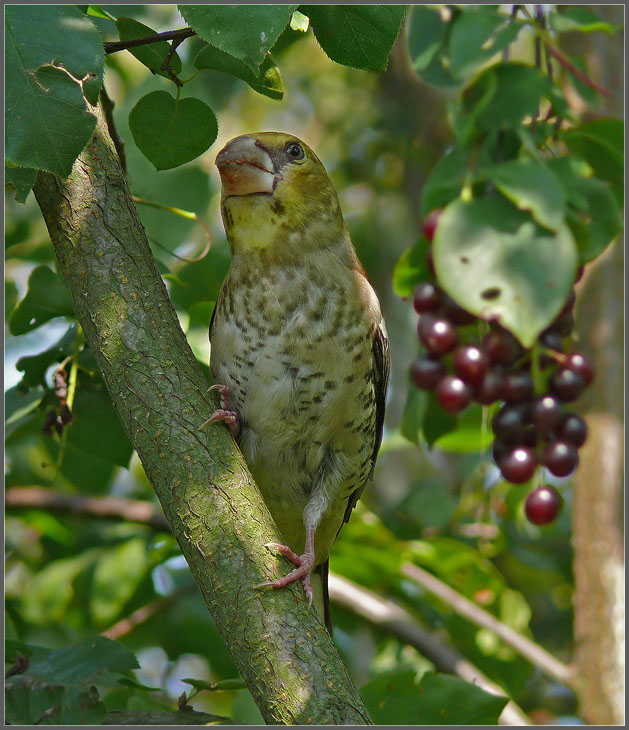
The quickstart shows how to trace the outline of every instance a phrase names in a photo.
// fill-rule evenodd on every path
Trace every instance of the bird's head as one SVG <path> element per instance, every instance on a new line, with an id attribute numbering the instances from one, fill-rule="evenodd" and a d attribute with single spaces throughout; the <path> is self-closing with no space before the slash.
<path id="1" fill-rule="evenodd" d="M 226 233 L 233 253 L 257 249 L 283 256 L 313 248 L 329 245 L 331 239 L 341 240 L 345 229 L 336 192 L 320 160 L 306 144 L 292 135 L 275 132 L 265 132 L 240 136 L 230 141 L 219 153 L 216 160 L 222 183 L 221 209 Z"/>

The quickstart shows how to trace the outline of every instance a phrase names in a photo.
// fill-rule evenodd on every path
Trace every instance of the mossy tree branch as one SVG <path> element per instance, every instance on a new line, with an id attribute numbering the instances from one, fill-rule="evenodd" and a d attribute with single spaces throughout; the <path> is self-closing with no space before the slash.
<path id="1" fill-rule="evenodd" d="M 278 591 L 253 589 L 260 582 L 280 576 L 289 566 L 262 547 L 280 537 L 236 446 L 222 423 L 199 431 L 199 427 L 216 406 L 179 324 L 148 245 L 100 108 L 93 108 L 98 120 L 95 136 L 76 161 L 67 181 L 40 171 L 34 190 L 86 339 L 97 360 L 119 416 L 157 494 L 165 514 L 217 626 L 266 721 L 275 724 L 370 724 L 369 717 L 326 631 L 306 602 L 301 585 Z"/>

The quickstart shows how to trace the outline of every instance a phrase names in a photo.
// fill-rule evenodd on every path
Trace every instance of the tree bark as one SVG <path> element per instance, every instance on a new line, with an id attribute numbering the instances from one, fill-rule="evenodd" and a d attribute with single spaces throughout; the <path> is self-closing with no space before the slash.
<path id="1" fill-rule="evenodd" d="M 144 466 L 168 520 L 220 632 L 266 721 L 275 724 L 370 724 L 369 717 L 326 630 L 307 603 L 300 584 L 282 590 L 254 589 L 255 585 L 285 573 L 288 564 L 262 547 L 281 538 L 236 446 L 223 424 L 213 424 L 199 432 L 199 427 L 217 406 L 186 340 L 157 269 L 99 106 L 93 110 L 98 120 L 95 135 L 75 163 L 67 181 L 40 171 L 34 191 L 89 347 L 95 355 L 121 421 Z"/>
<path id="2" fill-rule="evenodd" d="M 625 631 L 623 529 L 624 376 L 623 372 L 624 288 L 624 249 L 620 238 L 588 268 L 582 282 L 578 285 L 577 312 L 578 349 L 592 359 L 596 369 L 596 376 L 591 388 L 585 393 L 580 408 L 585 415 L 589 430 L 588 440 L 580 454 L 580 465 L 574 480 L 573 530 L 575 586 L 574 604 L 575 660 L 578 672 L 579 698 L 584 719 L 593 725 L 623 725 L 625 713 L 624 656 Z M 563 46 L 576 56 L 584 56 L 595 80 L 612 91 L 610 99 L 602 99 L 595 116 L 623 117 L 623 39 L 620 33 L 610 37 L 602 33 L 564 35 Z M 587 6 L 593 12 L 614 23 L 624 25 L 624 6 Z"/>

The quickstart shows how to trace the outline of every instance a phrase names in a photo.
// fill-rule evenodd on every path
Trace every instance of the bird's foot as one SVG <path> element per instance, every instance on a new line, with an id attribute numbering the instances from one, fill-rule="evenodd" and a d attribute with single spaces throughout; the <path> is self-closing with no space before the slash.
<path id="1" fill-rule="evenodd" d="M 255 587 L 258 588 L 269 586 L 276 588 L 281 588 L 297 580 L 301 579 L 305 593 L 311 606 L 313 599 L 313 591 L 311 581 L 311 575 L 315 565 L 315 556 L 314 552 L 307 552 L 300 556 L 293 552 L 288 546 L 277 543 L 269 543 L 264 547 L 273 548 L 285 556 L 297 567 L 285 576 L 276 580 L 265 582 Z"/>
<path id="2" fill-rule="evenodd" d="M 220 408 L 214 411 L 211 415 L 199 428 L 200 430 L 210 423 L 220 421 L 224 421 L 229 428 L 234 438 L 238 436 L 240 426 L 237 413 L 228 409 L 229 388 L 221 384 L 216 384 L 211 386 L 209 390 L 218 390 L 220 397 Z"/>

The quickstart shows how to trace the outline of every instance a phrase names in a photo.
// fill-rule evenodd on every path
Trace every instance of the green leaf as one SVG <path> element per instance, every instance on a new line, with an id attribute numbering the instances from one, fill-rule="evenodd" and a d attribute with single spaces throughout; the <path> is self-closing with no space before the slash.
<path id="1" fill-rule="evenodd" d="M 575 193 L 587 200 L 588 212 L 571 216 L 568 220 L 576 240 L 579 254 L 579 265 L 584 264 L 598 257 L 615 239 L 623 227 L 623 220 L 621 212 L 612 193 L 606 184 L 596 178 L 580 178 L 575 183 L 574 187 Z"/>
<path id="2" fill-rule="evenodd" d="M 193 62 L 196 69 L 211 69 L 231 75 L 244 81 L 254 90 L 273 99 L 279 100 L 283 98 L 284 88 L 280 71 L 270 55 L 266 56 L 257 73 L 252 72 L 246 64 L 233 56 L 210 45 L 201 49 Z"/>
<path id="3" fill-rule="evenodd" d="M 50 724 L 49 718 L 52 713 L 57 714 L 64 695 L 64 687 L 59 685 L 55 686 L 45 683 L 34 683 L 22 675 L 18 675 L 7 679 L 5 691 L 5 721 L 12 725 Z"/>
<path id="4" fill-rule="evenodd" d="M 518 127 L 526 117 L 536 115 L 542 96 L 550 94 L 551 84 L 548 78 L 536 68 L 521 63 L 512 62 L 497 64 L 484 71 L 467 87 L 463 90 L 457 111 L 453 120 L 453 127 L 462 144 L 466 144 L 482 131 L 488 132 Z"/>
<path id="5" fill-rule="evenodd" d="M 501 713 L 508 701 L 507 697 L 490 694 L 471 683 L 450 675 L 426 673 L 419 684 L 422 692 L 422 706 L 423 714 L 432 718 L 425 724 L 492 725 L 497 725 Z"/>
<path id="6" fill-rule="evenodd" d="M 102 674 L 108 672 L 122 673 L 140 667 L 134 654 L 120 643 L 101 636 L 95 636 L 70 646 L 51 651 L 44 656 L 36 657 L 31 660 L 27 673 L 34 678 L 69 685 L 74 684 L 83 685 L 95 683 Z"/>
<path id="7" fill-rule="evenodd" d="M 428 395 L 428 403 L 424 413 L 422 430 L 424 438 L 429 448 L 432 448 L 438 439 L 456 429 L 458 420 L 457 417 L 447 412 L 438 404 L 433 390 Z"/>
<path id="8" fill-rule="evenodd" d="M 210 107 L 197 98 L 187 98 L 176 100 L 167 91 L 154 91 L 142 97 L 129 114 L 129 126 L 137 146 L 149 161 L 160 171 L 176 167 L 190 161 L 206 151 L 216 138 L 218 130 L 216 118 Z"/>
<path id="9" fill-rule="evenodd" d="M 550 13 L 550 25 L 551 29 L 559 33 L 575 31 L 583 32 L 587 33 L 596 31 L 600 31 L 612 35 L 618 30 L 623 27 L 610 23 L 583 7 L 574 7 L 562 6 L 562 12 L 554 11 Z"/>
<path id="10" fill-rule="evenodd" d="M 35 413 L 44 396 L 44 391 L 41 389 L 36 389 L 25 392 L 20 389 L 16 386 L 9 389 L 4 393 L 5 401 L 5 440 Z"/>
<path id="11" fill-rule="evenodd" d="M 407 8 L 405 5 L 305 5 L 299 7 L 309 18 L 315 37 L 328 57 L 337 63 L 359 69 L 371 71 L 384 71 L 393 45 L 400 31 Z"/>
<path id="12" fill-rule="evenodd" d="M 433 168 L 422 189 L 421 196 L 421 214 L 425 217 L 432 211 L 444 206 L 459 196 L 464 180 L 467 168 L 465 159 L 459 147 L 455 147 L 441 158 Z"/>
<path id="13" fill-rule="evenodd" d="M 170 79 L 168 72 L 160 68 L 170 52 L 172 46 L 166 40 L 128 49 L 133 56 L 154 73 Z M 152 28 L 132 18 L 120 17 L 115 21 L 119 34 L 120 40 L 124 41 L 158 34 Z M 181 61 L 176 52 L 171 56 L 170 65 L 176 75 L 181 71 Z"/>
<path id="14" fill-rule="evenodd" d="M 73 352 L 75 346 L 77 335 L 77 325 L 73 323 L 66 332 L 56 343 L 46 350 L 36 355 L 21 357 L 16 364 L 16 369 L 24 374 L 19 386 L 29 388 L 45 383 L 45 375 L 49 366 L 54 363 L 60 363 Z"/>
<path id="15" fill-rule="evenodd" d="M 94 551 L 86 551 L 74 557 L 55 560 L 49 563 L 33 577 L 21 599 L 21 612 L 27 622 L 39 625 L 45 625 L 58 622 L 64 618 L 69 605 L 74 597 L 73 581 L 93 560 L 95 555 Z M 54 677 L 41 677 L 37 676 L 46 680 L 55 681 Z"/>
<path id="16" fill-rule="evenodd" d="M 454 22 L 449 42 L 450 71 L 455 78 L 461 79 L 469 75 L 515 40 L 523 24 L 504 14 L 500 13 L 495 6 L 467 6 Z"/>
<path id="17" fill-rule="evenodd" d="M 217 48 L 243 61 L 256 75 L 266 56 L 288 24 L 292 13 L 297 9 L 297 5 L 178 5 L 179 10 L 189 25 L 206 41 Z"/>
<path id="18" fill-rule="evenodd" d="M 624 201 L 624 123 L 621 119 L 605 118 L 585 123 L 578 127 L 568 130 L 563 136 L 564 141 L 570 150 L 585 159 L 594 171 L 596 176 L 610 182 L 619 206 L 622 208 Z"/>
<path id="19" fill-rule="evenodd" d="M 623 225 L 622 215 L 609 185 L 596 178 L 588 177 L 592 173 L 589 165 L 578 158 L 569 157 L 552 159 L 547 163 L 564 188 L 564 192 L 570 207 L 568 223 L 574 235 L 579 254 L 579 264 L 581 265 L 595 259 L 616 238 Z"/>
<path id="20" fill-rule="evenodd" d="M 247 686 L 242 679 L 227 679 L 216 682 L 191 678 L 184 678 L 181 681 L 190 685 L 199 690 L 205 690 L 214 691 L 221 690 L 228 691 L 242 689 L 246 689 Z"/>
<path id="21" fill-rule="evenodd" d="M 401 433 L 405 438 L 414 443 L 419 443 L 419 439 L 420 431 L 428 401 L 428 397 L 426 393 L 417 389 L 414 385 L 411 384 L 408 391 L 407 398 L 401 420 L 400 429 Z"/>
<path id="22" fill-rule="evenodd" d="M 439 8 L 420 5 L 413 5 L 410 14 L 410 19 L 408 25 L 407 44 L 412 66 L 415 72 L 424 82 L 439 87 L 447 87 L 459 85 L 460 81 L 454 78 L 450 72 L 448 60 L 446 56 L 452 25 L 451 21 L 447 22 L 443 20 Z M 456 9 L 451 16 L 456 17 Z"/>
<path id="23" fill-rule="evenodd" d="M 143 538 L 137 537 L 109 549 L 97 560 L 94 572 L 90 600 L 90 611 L 96 622 L 101 625 L 105 625 L 114 621 L 119 615 L 125 605 L 137 590 L 139 584 L 145 576 L 150 566 L 147 557 L 146 542 Z"/>
<path id="24" fill-rule="evenodd" d="M 113 710 L 108 713 L 102 724 L 123 726 L 128 725 L 187 725 L 232 724 L 229 718 L 189 709 L 173 711 Z"/>
<path id="25" fill-rule="evenodd" d="M 5 183 L 10 183 L 15 190 L 15 199 L 17 202 L 24 203 L 36 180 L 37 174 L 37 170 L 32 168 L 18 167 L 7 164 L 5 164 Z"/>
<path id="26" fill-rule="evenodd" d="M 89 378 L 80 373 L 73 409 L 74 420 L 68 431 L 66 444 L 67 452 L 62 471 L 70 476 L 71 463 L 65 461 L 73 458 L 96 471 L 99 463 L 105 462 L 127 468 L 133 449 L 121 425 L 105 385 L 100 377 Z"/>
<path id="27" fill-rule="evenodd" d="M 9 326 L 11 334 L 16 335 L 24 334 L 33 330 L 55 317 L 62 316 L 74 318 L 74 307 L 70 296 L 61 278 L 47 266 L 39 266 L 33 270 L 28 281 L 28 291 L 12 312 L 9 318 Z"/>
<path id="28" fill-rule="evenodd" d="M 7 159 L 22 167 L 47 170 L 63 177 L 69 176 L 74 161 L 90 139 L 97 119 L 88 110 L 86 100 L 95 105 L 102 84 L 104 54 L 101 35 L 90 19 L 73 5 L 7 5 L 5 17 L 6 75 L 6 124 L 5 135 Z"/>
<path id="29" fill-rule="evenodd" d="M 376 725 L 479 725 L 496 724 L 508 698 L 492 695 L 470 683 L 453 676 L 428 672 L 423 675 L 421 681 L 417 685 L 414 671 L 402 671 L 383 675 L 373 680 L 361 688 L 361 693 L 371 717 Z"/>
<path id="30" fill-rule="evenodd" d="M 434 443 L 434 447 L 447 452 L 463 454 L 470 453 L 482 453 L 486 451 L 493 441 L 493 434 L 487 420 L 483 430 L 482 407 L 476 404 L 472 404 L 459 414 L 455 428 L 437 439 Z"/>
<path id="31" fill-rule="evenodd" d="M 90 16 L 115 21 L 116 19 L 115 17 L 105 10 L 99 5 L 87 5 L 87 14 Z"/>
<path id="32" fill-rule="evenodd" d="M 485 174 L 504 195 L 520 210 L 529 211 L 539 224 L 556 232 L 564 222 L 565 202 L 562 186 L 546 165 L 530 158 L 524 158 L 517 160 L 513 160 L 488 168 L 483 169 L 481 173 Z"/>
<path id="33" fill-rule="evenodd" d="M 565 224 L 553 234 L 537 227 L 535 223 L 499 196 L 469 202 L 455 201 L 447 206 L 441 216 L 433 244 L 433 258 L 438 280 L 447 293 L 467 310 L 484 319 L 497 320 L 517 337 L 525 347 L 531 347 L 538 335 L 558 314 L 573 285 L 577 266 L 577 251 L 572 234 Z"/>
<path id="34" fill-rule="evenodd" d="M 416 285 L 421 281 L 425 280 L 431 276 L 427 263 L 427 255 L 431 245 L 423 235 L 418 242 L 413 246 L 405 250 L 395 264 L 393 275 L 393 288 L 396 295 L 403 298 L 409 297 L 413 292 Z"/>
<path id="35" fill-rule="evenodd" d="M 208 329 L 209 327 L 216 301 L 204 301 L 202 302 L 198 302 L 191 306 L 188 310 L 191 322 L 198 324 Z"/>

